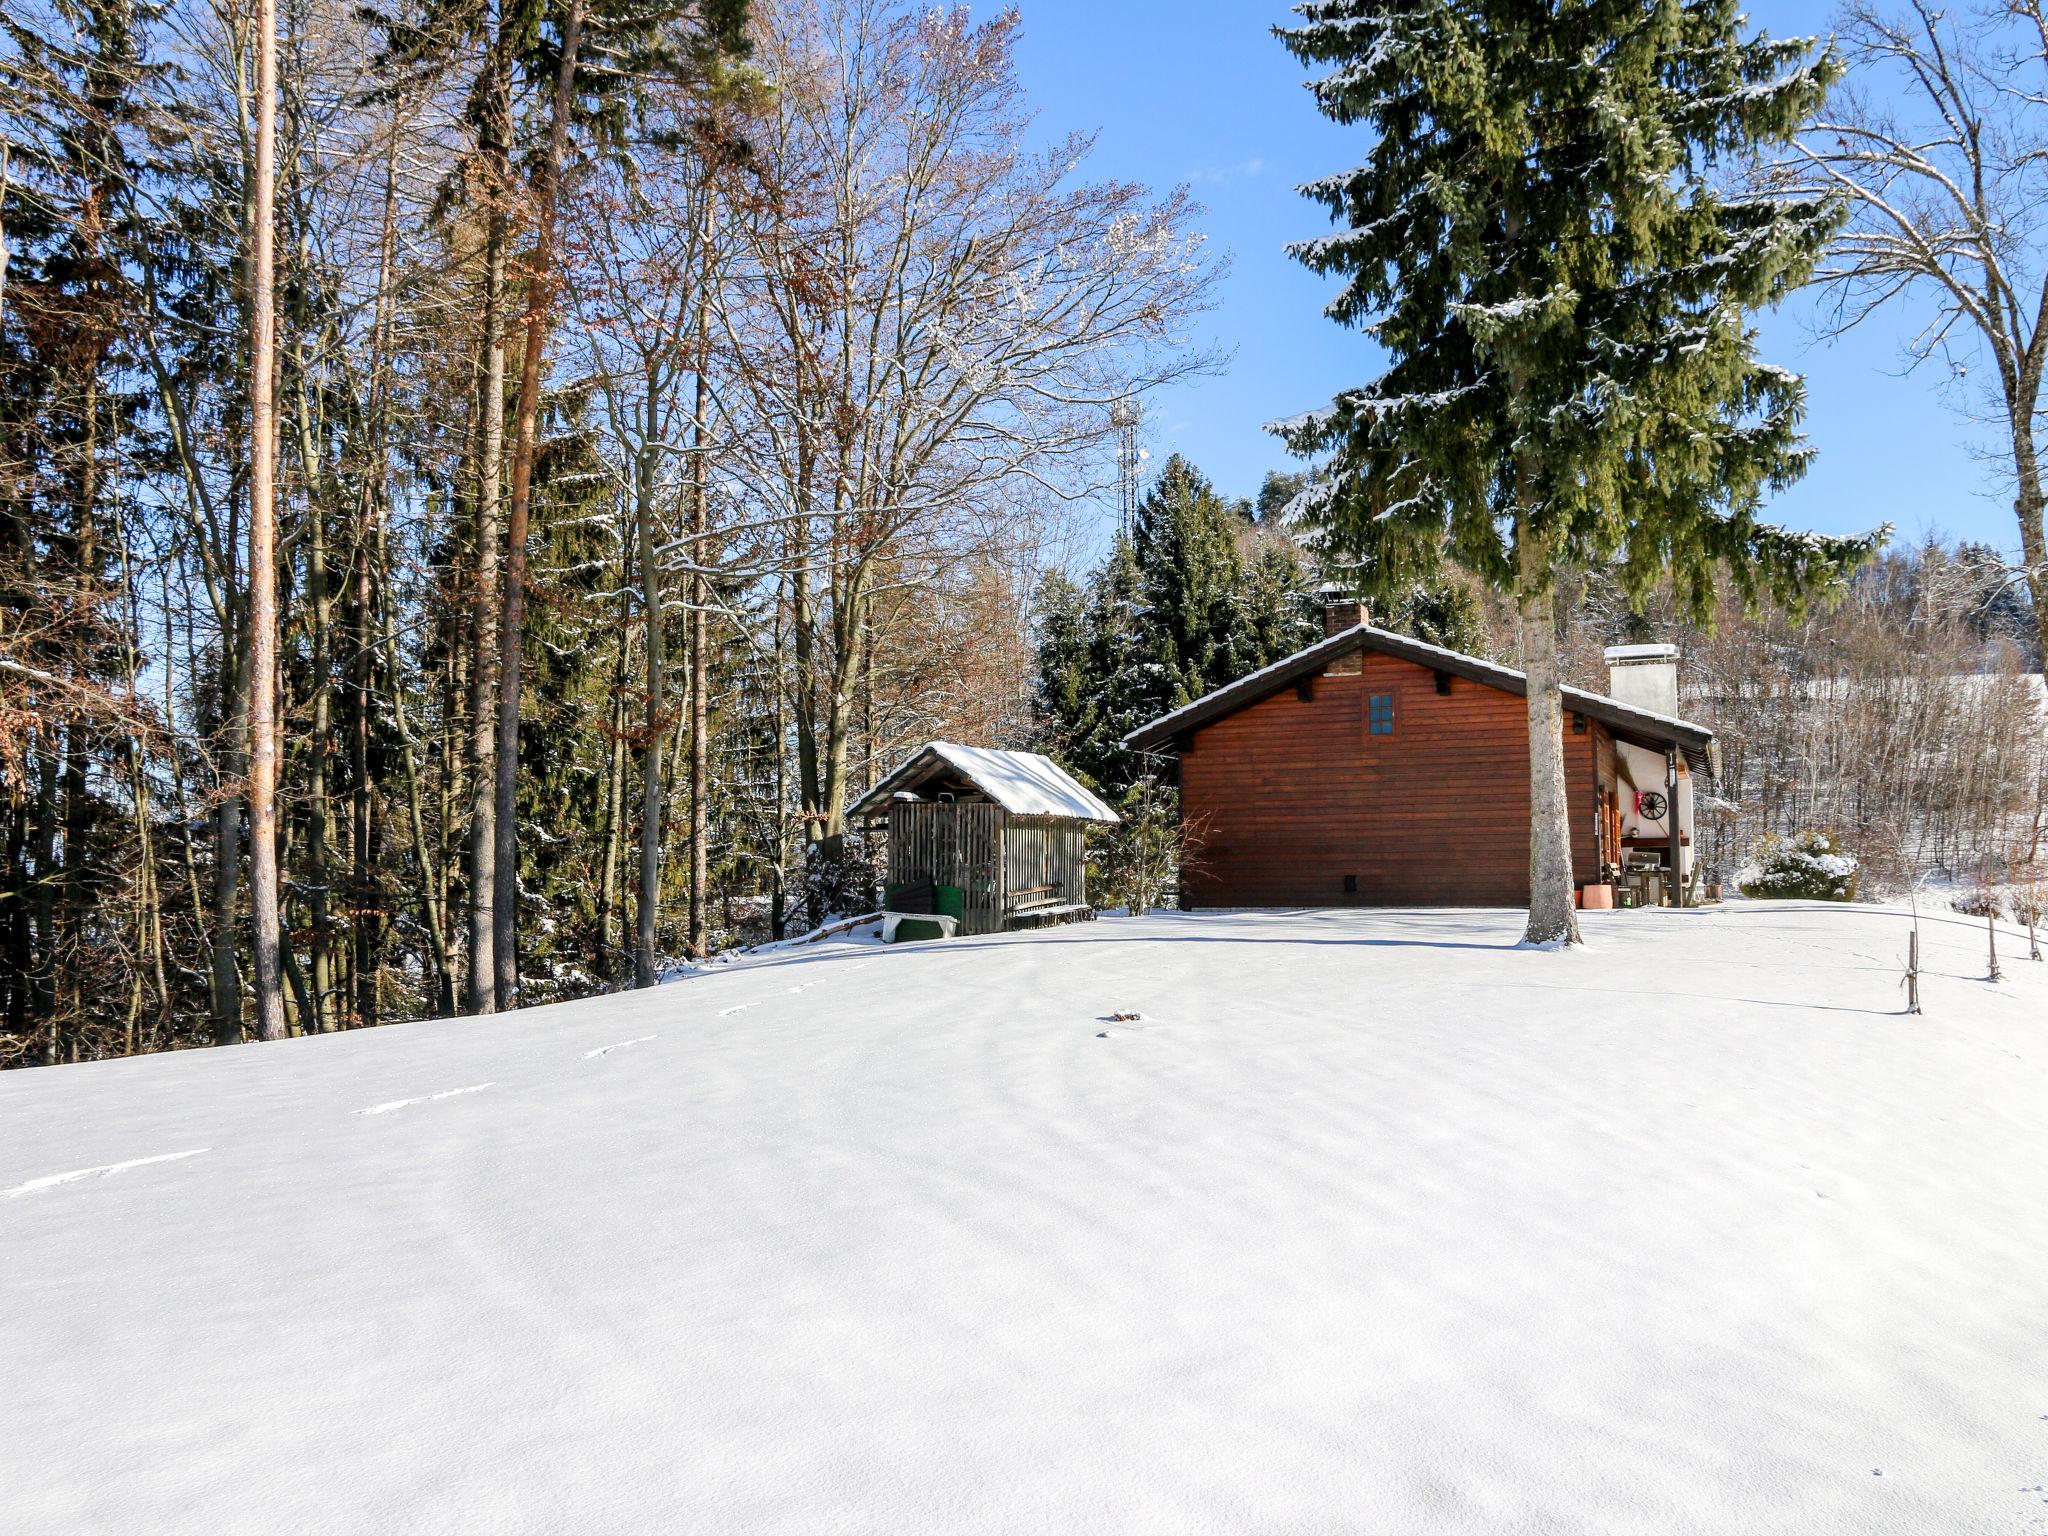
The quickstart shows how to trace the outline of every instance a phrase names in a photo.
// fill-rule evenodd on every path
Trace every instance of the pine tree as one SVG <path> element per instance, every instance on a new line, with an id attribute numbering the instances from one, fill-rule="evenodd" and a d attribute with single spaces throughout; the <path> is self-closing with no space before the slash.
<path id="1" fill-rule="evenodd" d="M 1348 279 L 1327 311 L 1343 325 L 1366 328 L 1390 358 L 1384 374 L 1319 411 L 1275 427 L 1296 453 L 1331 457 L 1298 509 L 1303 522 L 1402 578 L 1441 549 L 1517 600 L 1528 701 L 1532 813 L 1530 942 L 1575 942 L 1553 583 L 1560 562 L 1616 562 L 1632 594 L 1644 596 L 1664 573 L 1702 617 L 1724 565 L 1742 594 L 1791 602 L 1838 582 L 1882 541 L 1799 536 L 1758 522 L 1761 498 L 1799 478 L 1810 454 L 1796 431 L 1804 394 L 1797 376 L 1758 361 L 1748 311 L 1775 301 L 1809 273 L 1840 217 L 1829 201 L 1766 201 L 1725 196 L 1713 178 L 1720 162 L 1789 138 L 1820 101 L 1839 66 L 1804 42 L 1745 38 L 1735 0 L 1309 0 L 1280 38 L 1304 64 L 1335 67 L 1312 87 L 1323 114 L 1376 135 L 1367 163 L 1304 188 L 1344 228 L 1291 249 L 1308 268 Z"/>

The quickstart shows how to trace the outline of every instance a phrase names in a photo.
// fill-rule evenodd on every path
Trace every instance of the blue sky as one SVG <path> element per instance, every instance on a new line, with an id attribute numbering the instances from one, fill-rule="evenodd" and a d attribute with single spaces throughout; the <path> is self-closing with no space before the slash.
<path id="1" fill-rule="evenodd" d="M 1151 405 L 1148 437 L 1155 464 L 1169 451 L 1182 450 L 1228 493 L 1251 495 L 1268 469 L 1288 466 L 1279 444 L 1260 430 L 1264 422 L 1321 404 L 1339 388 L 1366 382 L 1377 369 L 1368 343 L 1321 316 L 1329 286 L 1285 258 L 1282 245 L 1325 229 L 1321 214 L 1292 189 L 1304 179 L 1358 162 L 1364 131 L 1342 129 L 1318 117 L 1301 85 L 1306 75 L 1267 32 L 1287 6 L 1259 0 L 1020 0 L 1025 27 L 1020 70 L 1043 132 L 1096 131 L 1094 174 L 1164 186 L 1188 181 L 1208 208 L 1204 227 L 1233 263 L 1218 306 L 1201 331 L 1235 354 L 1225 375 L 1176 388 Z M 1903 307 L 1836 341 L 1818 338 L 1815 301 L 1802 296 L 1762 320 L 1766 358 L 1808 375 L 1808 434 L 1819 455 L 1805 481 L 1771 505 L 1773 520 L 1818 531 L 1850 533 L 1890 520 L 1905 539 L 1930 530 L 2007 546 L 2017 544 L 2008 495 L 1971 447 L 1982 440 L 1950 409 L 1933 371 L 1906 375 L 1902 345 L 1913 320 Z M 1827 31 L 1828 5 L 1789 0 L 1751 6 L 1756 23 L 1779 35 Z"/>

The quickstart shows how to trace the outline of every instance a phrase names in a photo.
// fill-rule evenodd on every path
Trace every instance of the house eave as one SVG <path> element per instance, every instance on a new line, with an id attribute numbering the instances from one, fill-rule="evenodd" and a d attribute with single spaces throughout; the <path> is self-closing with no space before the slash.
<path id="1" fill-rule="evenodd" d="M 1526 677 L 1520 671 L 1368 625 L 1358 625 L 1330 637 L 1152 721 L 1123 737 L 1122 744 L 1132 751 L 1178 753 L 1177 740 L 1320 672 L 1333 661 L 1363 649 L 1387 655 L 1520 696 L 1526 696 Z M 1712 732 L 1696 723 L 1646 710 L 1580 689 L 1564 687 L 1564 708 L 1607 725 L 1618 738 L 1658 752 L 1676 747 L 1694 770 L 1709 771 Z"/>

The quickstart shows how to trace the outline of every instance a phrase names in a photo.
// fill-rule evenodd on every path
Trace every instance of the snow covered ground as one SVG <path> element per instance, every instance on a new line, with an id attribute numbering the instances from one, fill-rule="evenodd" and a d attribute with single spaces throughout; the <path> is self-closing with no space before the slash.
<path id="1" fill-rule="evenodd" d="M 1928 925 L 1927 1017 L 1900 1017 L 1898 911 L 1738 904 L 1716 912 L 1589 914 L 1590 953 L 1517 952 L 1514 914 L 1368 912 L 1169 916 L 892 950 L 852 942 L 773 956 L 646 993 L 472 1021 L 6 1075 L 0 1082 L 0 1526 L 9 1532 L 1402 1533 L 2033 1533 L 2048 1531 L 2048 975 L 2008 940 L 2004 985 L 1983 982 L 1982 926 L 1943 913 Z"/>

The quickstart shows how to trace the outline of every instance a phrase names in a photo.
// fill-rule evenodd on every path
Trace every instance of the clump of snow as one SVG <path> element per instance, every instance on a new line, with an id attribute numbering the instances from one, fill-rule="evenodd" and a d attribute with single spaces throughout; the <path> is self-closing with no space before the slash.
<path id="1" fill-rule="evenodd" d="M 1518 951 L 1519 912 L 1172 914 L 897 950 L 827 938 L 655 989 L 524 1012 L 0 1076 L 0 1527 L 27 1532 L 892 1532 L 1656 1532 L 1660 1536 L 1935 1536 L 2031 1528 L 2048 1462 L 2040 1169 L 2048 1165 L 2048 965 L 1981 983 L 1983 923 L 1922 911 L 1923 1018 L 1901 1017 L 1897 967 L 1911 919 L 1899 908 L 1744 903 L 1728 909 L 1581 913 L 1591 946 L 1569 958 Z"/>

